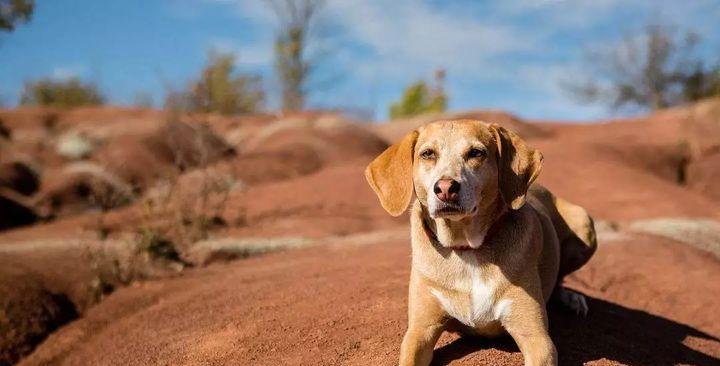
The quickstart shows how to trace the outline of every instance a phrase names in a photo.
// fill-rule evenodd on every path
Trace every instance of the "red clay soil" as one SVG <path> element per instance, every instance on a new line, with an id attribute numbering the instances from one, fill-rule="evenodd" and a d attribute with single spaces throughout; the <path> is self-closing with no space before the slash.
<path id="1" fill-rule="evenodd" d="M 317 237 L 335 235 L 345 235 L 360 232 L 387 229 L 408 223 L 408 218 L 392 218 L 380 207 L 362 175 L 365 161 L 360 160 L 346 166 L 331 167 L 314 174 L 290 180 L 274 182 L 252 187 L 235 195 L 231 196 L 230 201 L 243 203 L 229 209 L 243 209 L 248 225 L 233 230 L 233 236 L 294 236 Z"/>
<path id="2" fill-rule="evenodd" d="M 31 205 L 27 201 L 25 197 L 17 193 L 4 188 L 0 187 L 0 231 L 9 229 L 20 226 L 30 225 L 37 222 L 39 218 Z"/>
<path id="3" fill-rule="evenodd" d="M 0 163 L 0 187 L 12 190 L 20 194 L 28 196 L 31 195 L 37 191 L 39 187 L 39 178 L 37 172 L 26 163 L 21 161 L 10 161 Z"/>
<path id="4" fill-rule="evenodd" d="M 697 160 L 692 162 L 688 168 L 688 185 L 694 190 L 702 193 L 718 201 L 720 201 L 720 177 L 720 148 L 718 151 L 712 154 L 709 154 Z"/>
<path id="5" fill-rule="evenodd" d="M 52 293 L 46 289 L 42 280 L 36 276 L 27 273 L 26 269 L 21 266 L 5 264 L 0 270 L 0 309 L 4 309 L 0 314 L 0 365 L 11 364 L 21 356 L 28 353 L 51 332 L 61 325 L 75 318 L 77 314 L 73 305 L 66 296 Z"/>
<path id="6" fill-rule="evenodd" d="M 406 292 L 409 273 L 409 244 L 405 242 L 388 242 L 364 246 L 327 246 L 269 255 L 190 272 L 179 278 L 162 281 L 140 283 L 118 291 L 79 320 L 64 327 L 52 335 L 20 365 L 383 365 L 395 365 L 405 324 Z M 720 327 L 715 310 L 720 306 L 720 262 L 695 249 L 650 237 L 634 237 L 625 241 L 602 244 L 594 260 L 569 281 L 570 285 L 588 295 L 591 312 L 585 320 L 559 310 L 551 311 L 552 335 L 559 352 L 561 365 L 574 365 L 588 362 L 595 365 L 717 365 L 720 361 Z M 457 339 L 455 335 L 445 334 L 435 352 L 436 365 L 522 365 L 522 358 L 512 340 Z"/>
<path id="7" fill-rule="evenodd" d="M 626 220 L 650 217 L 720 217 L 716 202 L 692 183 L 684 185 L 678 181 L 679 170 L 687 153 L 678 142 L 688 137 L 682 120 L 659 121 L 655 119 L 621 121 L 584 125 L 547 124 L 552 133 L 552 138 L 530 139 L 530 144 L 542 151 L 545 159 L 539 180 L 560 195 L 588 208 L 594 216 L 612 220 Z"/>

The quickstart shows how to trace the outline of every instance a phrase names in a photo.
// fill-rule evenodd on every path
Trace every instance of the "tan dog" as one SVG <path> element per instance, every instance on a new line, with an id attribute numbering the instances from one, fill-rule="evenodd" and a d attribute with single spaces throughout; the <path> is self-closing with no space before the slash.
<path id="1" fill-rule="evenodd" d="M 587 306 L 583 296 L 560 287 L 561 279 L 587 262 L 597 248 L 592 220 L 585 210 L 553 196 L 549 191 L 538 185 L 531 186 L 541 170 L 542 154 L 530 148 L 516 134 L 496 125 L 470 120 L 432 122 L 410 133 L 375 159 L 366 169 L 365 176 L 384 207 L 393 217 L 402 214 L 409 205 L 414 191 L 417 198 L 411 213 L 412 247 L 412 264 L 408 304 L 408 328 L 401 346 L 400 365 L 429 365 L 436 341 L 444 329 L 496 337 L 506 330 L 515 340 L 524 356 L 526 365 L 557 365 L 556 351 L 548 332 L 546 304 L 552 295 L 578 313 L 586 314 Z"/>

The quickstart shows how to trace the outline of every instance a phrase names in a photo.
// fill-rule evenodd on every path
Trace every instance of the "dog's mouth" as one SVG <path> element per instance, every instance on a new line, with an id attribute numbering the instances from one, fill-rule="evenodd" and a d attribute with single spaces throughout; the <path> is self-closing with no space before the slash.
<path id="1" fill-rule="evenodd" d="M 433 211 L 433 218 L 444 218 L 463 217 L 469 214 L 474 214 L 477 209 L 475 208 L 469 212 L 461 206 L 457 204 L 451 203 L 444 203 Z"/>
<path id="2" fill-rule="evenodd" d="M 444 205 L 443 207 L 439 208 L 435 211 L 437 215 L 438 214 L 451 214 L 464 213 L 464 210 L 460 207 L 456 205 Z"/>
<path id="3" fill-rule="evenodd" d="M 469 251 L 477 248 L 473 248 L 468 245 L 461 245 L 459 246 L 455 246 L 449 247 L 450 249 L 458 251 Z"/>

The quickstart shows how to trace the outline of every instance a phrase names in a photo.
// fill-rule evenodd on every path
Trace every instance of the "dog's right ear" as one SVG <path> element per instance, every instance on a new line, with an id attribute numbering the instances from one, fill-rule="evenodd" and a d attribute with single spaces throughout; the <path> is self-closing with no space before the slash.
<path id="1" fill-rule="evenodd" d="M 383 208 L 393 216 L 399 216 L 406 210 L 412 197 L 413 189 L 413 159 L 414 149 L 418 135 L 418 131 L 413 131 L 408 134 L 400 141 L 386 149 L 385 151 L 369 164 L 365 171 L 365 176 L 369 184 L 377 195 Z"/>
<path id="2" fill-rule="evenodd" d="M 538 150 L 530 148 L 517 134 L 506 129 L 496 124 L 491 124 L 489 127 L 495 136 L 498 152 L 498 175 L 500 192 L 504 200 L 511 209 L 517 210 L 525 204 L 527 192 L 531 184 L 535 181 L 542 167 L 543 157 Z"/>

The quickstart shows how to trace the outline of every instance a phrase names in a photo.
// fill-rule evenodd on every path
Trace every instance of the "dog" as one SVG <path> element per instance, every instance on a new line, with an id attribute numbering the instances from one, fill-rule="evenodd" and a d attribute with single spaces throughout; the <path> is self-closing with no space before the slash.
<path id="1" fill-rule="evenodd" d="M 593 220 L 583 208 L 555 196 L 547 189 L 534 183 L 542 168 L 543 156 L 539 151 L 531 148 L 516 134 L 498 125 L 474 120 L 435 121 L 414 130 L 386 150 L 367 166 L 364 174 L 384 209 L 393 216 L 398 216 L 408 209 L 414 193 L 416 199 L 411 210 L 412 257 L 408 303 L 408 327 L 401 344 L 399 365 L 429 365 L 437 339 L 444 330 L 491 337 L 508 333 L 517 344 L 528 366 L 557 365 L 557 352 L 549 334 L 546 307 L 551 297 L 584 317 L 589 309 L 583 295 L 561 287 L 563 277 L 584 265 L 597 249 Z"/>

